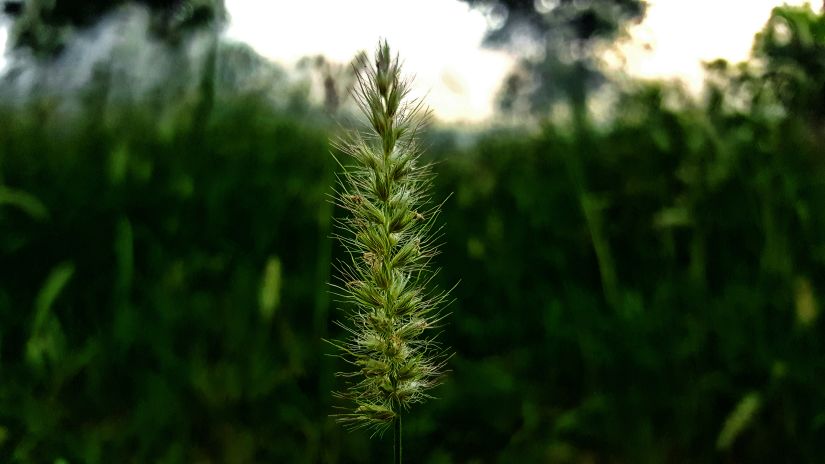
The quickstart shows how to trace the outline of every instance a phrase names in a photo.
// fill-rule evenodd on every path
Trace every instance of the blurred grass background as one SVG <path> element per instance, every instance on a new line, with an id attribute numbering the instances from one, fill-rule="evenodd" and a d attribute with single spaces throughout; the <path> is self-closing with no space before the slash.
<path id="1" fill-rule="evenodd" d="M 430 131 L 428 157 L 438 162 L 435 198 L 451 197 L 444 207 L 445 234 L 439 286 L 460 282 L 443 341 L 455 350 L 449 381 L 405 422 L 405 451 L 410 462 L 557 462 L 561 463 L 820 462 L 825 454 L 825 350 L 820 305 L 825 283 L 825 17 L 806 8 L 780 8 L 756 40 L 752 63 L 713 63 L 704 98 L 694 100 L 672 84 L 633 82 L 617 88 L 614 114 L 604 123 L 587 116 L 528 118 L 474 132 L 440 125 Z M 328 293 L 331 263 L 341 252 L 328 236 L 335 211 L 329 203 L 336 169 L 327 140 L 338 131 L 328 113 L 339 111 L 334 81 L 326 80 L 326 105 L 311 103 L 308 82 L 292 80 L 241 45 L 214 43 L 202 68 L 190 68 L 194 81 L 133 98 L 115 67 L 95 67 L 95 77 L 70 94 L 39 89 L 24 96 L 7 84 L 0 107 L 0 461 L 28 463 L 119 463 L 380 462 L 389 459 L 390 443 L 345 431 L 331 420 L 337 361 L 320 338 L 340 335 L 331 321 L 338 310 Z M 788 28 L 777 37 L 777 20 Z"/>

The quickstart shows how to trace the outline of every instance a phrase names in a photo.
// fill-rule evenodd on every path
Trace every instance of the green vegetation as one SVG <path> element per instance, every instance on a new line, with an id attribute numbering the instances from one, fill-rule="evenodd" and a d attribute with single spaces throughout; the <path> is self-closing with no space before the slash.
<path id="1" fill-rule="evenodd" d="M 598 124 L 581 114 L 575 124 L 545 117 L 536 127 L 494 128 L 473 138 L 442 128 L 429 132 L 422 162 L 436 161 L 432 198 L 447 198 L 439 223 L 446 223 L 435 286 L 448 289 L 459 280 L 449 322 L 439 339 L 454 351 L 448 380 L 431 392 L 440 399 L 423 404 L 403 419 L 407 462 L 785 462 L 816 463 L 825 455 L 825 323 L 820 314 L 825 284 L 825 17 L 803 7 L 778 9 L 755 43 L 754 60 L 746 64 L 713 63 L 706 96 L 697 103 L 670 85 L 637 83 L 618 90 L 614 116 Z M 174 104 L 118 99 L 117 79 L 99 79 L 67 107 L 59 94 L 0 102 L 0 463 L 104 463 L 389 462 L 390 448 L 366 431 L 347 432 L 334 423 L 335 372 L 348 369 L 320 339 L 344 340 L 328 287 L 331 263 L 348 255 L 332 243 L 333 220 L 349 214 L 328 201 L 339 168 L 329 156 L 332 124 L 303 97 L 304 88 L 263 69 L 275 88 L 252 87 L 233 93 L 223 87 L 241 76 L 223 64 L 244 62 L 244 51 L 222 48 L 211 79 L 195 79 L 197 90 Z"/>

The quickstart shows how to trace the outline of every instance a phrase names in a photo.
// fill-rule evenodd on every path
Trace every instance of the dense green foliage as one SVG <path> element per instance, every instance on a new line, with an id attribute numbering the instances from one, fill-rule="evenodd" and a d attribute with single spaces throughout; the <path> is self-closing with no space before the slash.
<path id="1" fill-rule="evenodd" d="M 761 61 L 739 66 L 715 62 L 706 99 L 695 104 L 667 85 L 641 85 L 621 91 L 615 117 L 602 125 L 549 122 L 536 129 L 491 130 L 470 141 L 449 131 L 432 132 L 428 157 L 438 160 L 434 199 L 454 194 L 442 212 L 446 225 L 438 279 L 442 289 L 461 279 L 442 340 L 455 351 L 449 380 L 405 422 L 405 453 L 410 462 L 818 462 L 825 453 L 825 323 L 819 314 L 825 279 L 825 17 L 801 8 L 778 11 L 755 46 Z M 57 111 L 53 96 L 24 104 L 4 102 L 0 110 L 0 462 L 42 463 L 219 462 L 378 462 L 389 458 L 389 448 L 364 432 L 346 433 L 332 421 L 334 372 L 343 368 L 320 339 L 338 336 L 328 288 L 330 265 L 341 251 L 329 241 L 334 210 L 329 200 L 335 169 L 327 142 L 332 126 L 297 101 L 276 108 L 258 94 L 216 97 L 204 122 L 191 112 L 207 110 L 194 104 L 162 117 L 148 107 L 114 104 L 92 93 L 78 114 Z"/>

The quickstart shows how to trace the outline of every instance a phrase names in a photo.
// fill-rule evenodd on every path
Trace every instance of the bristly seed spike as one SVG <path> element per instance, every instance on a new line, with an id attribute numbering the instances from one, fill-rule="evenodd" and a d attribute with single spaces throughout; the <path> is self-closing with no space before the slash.
<path id="1" fill-rule="evenodd" d="M 339 187 L 335 202 L 347 212 L 347 218 L 336 221 L 338 232 L 334 235 L 346 250 L 349 260 L 336 265 L 337 282 L 333 284 L 335 291 L 351 308 L 349 316 L 339 323 L 348 338 L 342 342 L 330 342 L 353 370 L 338 375 L 353 380 L 343 391 L 333 394 L 354 403 L 349 412 L 335 416 L 350 429 L 370 428 L 379 435 L 399 420 L 402 412 L 431 397 L 428 391 L 441 382 L 449 356 L 434 339 L 433 329 L 438 330 L 444 318 L 441 309 L 447 300 L 447 293 L 427 289 L 438 270 L 430 267 L 437 250 L 439 227 L 432 227 L 442 204 L 429 204 L 429 188 L 433 176 L 429 164 L 419 162 L 422 147 L 417 141 L 429 113 L 420 100 L 408 99 L 410 81 L 401 78 L 399 55 L 393 55 L 386 40 L 380 40 L 372 63 L 361 55 L 353 95 L 368 124 L 364 131 L 353 130 L 333 143 L 334 149 L 352 159 L 350 165 L 336 159 L 343 172 L 338 178 Z"/>

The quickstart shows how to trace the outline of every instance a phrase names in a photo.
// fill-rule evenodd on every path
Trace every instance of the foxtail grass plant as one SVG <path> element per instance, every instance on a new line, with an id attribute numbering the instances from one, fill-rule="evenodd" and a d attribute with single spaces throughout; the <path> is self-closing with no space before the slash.
<path id="1" fill-rule="evenodd" d="M 409 98 L 409 81 L 402 78 L 399 59 L 393 56 L 385 40 L 379 44 L 372 63 L 365 57 L 357 68 L 358 78 L 353 94 L 360 109 L 366 118 L 365 129 L 351 131 L 336 141 L 335 149 L 351 158 L 349 163 L 343 163 L 335 202 L 348 213 L 338 221 L 336 235 L 349 257 L 336 265 L 337 282 L 333 283 L 337 295 L 346 306 L 348 316 L 337 324 L 345 329 L 346 340 L 330 341 L 352 369 L 336 374 L 345 379 L 345 389 L 333 395 L 351 402 L 351 407 L 335 417 L 350 429 L 367 428 L 380 435 L 393 426 L 395 463 L 401 463 L 402 416 L 415 404 L 432 397 L 428 392 L 442 380 L 448 356 L 433 334 L 445 316 L 443 312 L 449 292 L 430 290 L 430 283 L 437 270 L 432 268 L 432 259 L 436 254 L 440 228 L 435 226 L 441 204 L 432 204 L 429 194 L 433 174 L 430 165 L 421 162 L 422 149 L 418 138 L 430 115 L 421 100 Z"/>

